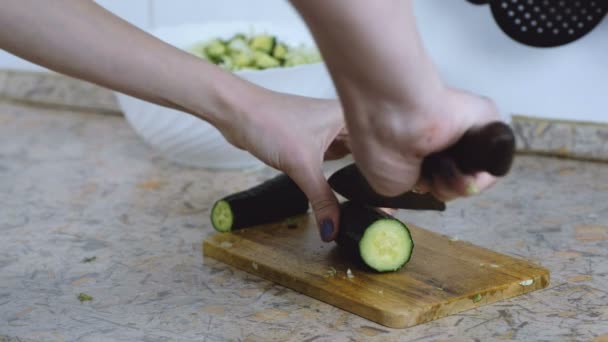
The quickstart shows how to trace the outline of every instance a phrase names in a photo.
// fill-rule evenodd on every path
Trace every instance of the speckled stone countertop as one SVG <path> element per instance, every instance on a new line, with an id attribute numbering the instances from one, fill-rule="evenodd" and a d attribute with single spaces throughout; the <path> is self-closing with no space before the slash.
<path id="1" fill-rule="evenodd" d="M 493 189 L 477 197 L 451 203 L 445 213 L 400 212 L 399 217 L 422 226 L 508 254 L 528 258 L 551 269 L 552 285 L 547 289 L 403 330 L 389 329 L 212 260 L 202 260 L 201 239 L 212 233 L 207 214 L 214 199 L 262 180 L 270 171 L 216 172 L 186 168 L 168 162 L 141 142 L 122 117 L 30 107 L 0 102 L 0 337 L 0 341 L 455 341 L 485 341 L 502 340 L 539 341 L 605 341 L 608 325 L 608 165 L 530 156 L 518 156 L 512 173 Z M 90 294 L 94 300 L 80 303 L 78 293 Z M 88 263 L 82 259 L 96 257 Z"/>

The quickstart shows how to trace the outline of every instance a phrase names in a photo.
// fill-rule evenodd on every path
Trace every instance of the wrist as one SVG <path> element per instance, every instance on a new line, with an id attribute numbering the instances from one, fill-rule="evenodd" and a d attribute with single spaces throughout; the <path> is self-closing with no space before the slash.
<path id="1" fill-rule="evenodd" d="M 173 91 L 166 96 L 172 101 L 168 101 L 172 106 L 196 116 L 208 122 L 219 130 L 230 140 L 235 140 L 233 131 L 236 125 L 243 125 L 248 121 L 251 111 L 259 100 L 262 89 L 230 73 L 208 63 L 196 60 L 188 67 L 181 66 L 179 70 L 188 70 L 182 75 L 174 78 L 174 86 L 165 88 Z"/>
<path id="2" fill-rule="evenodd" d="M 442 85 L 432 89 L 428 90 L 417 98 L 413 99 L 409 96 L 397 97 L 385 97 L 381 95 L 360 97 L 345 104 L 346 122 L 349 131 L 353 137 L 367 137 L 361 144 L 371 144 L 370 140 L 375 141 L 373 145 L 384 150 L 394 150 L 401 155 L 408 155 L 413 158 L 421 158 L 438 150 L 445 145 L 445 137 L 450 136 L 449 132 L 453 130 L 452 121 L 445 116 L 449 114 L 450 90 Z M 394 146 L 398 141 L 399 147 Z"/>

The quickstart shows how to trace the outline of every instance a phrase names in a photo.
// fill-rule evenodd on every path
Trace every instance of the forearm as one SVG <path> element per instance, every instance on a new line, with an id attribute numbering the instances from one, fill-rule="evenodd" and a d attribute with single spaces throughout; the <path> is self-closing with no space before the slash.
<path id="1" fill-rule="evenodd" d="M 59 72 L 82 79 L 159 104 L 190 112 L 220 127 L 225 121 L 239 119 L 225 116 L 229 112 L 226 107 L 233 104 L 233 94 L 240 94 L 241 98 L 252 88 L 249 84 L 224 71 L 189 54 L 181 51 L 154 38 L 103 9 L 92 1 L 74 0 L 59 0 L 50 2 L 46 0 L 4 0 L 0 12 L 0 47 L 21 57 Z"/>
<path id="2" fill-rule="evenodd" d="M 359 98 L 374 98 L 386 102 L 404 103 L 411 106 L 419 106 L 443 87 L 433 63 L 425 52 L 416 28 L 411 0 L 383 0 L 379 1 L 357 0 L 291 0 L 309 26 L 321 50 L 345 106 L 356 105 Z M 351 110 L 345 108 L 347 116 Z"/>

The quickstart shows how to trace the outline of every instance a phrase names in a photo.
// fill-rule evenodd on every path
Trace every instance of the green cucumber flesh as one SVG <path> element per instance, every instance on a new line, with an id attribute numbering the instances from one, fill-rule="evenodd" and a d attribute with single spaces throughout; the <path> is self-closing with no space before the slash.
<path id="1" fill-rule="evenodd" d="M 234 215 L 231 208 L 229 203 L 225 200 L 221 200 L 216 202 L 212 209 L 211 216 L 211 220 L 214 227 L 217 231 L 222 232 L 226 232 L 230 231 L 233 224 Z"/>
<path id="2" fill-rule="evenodd" d="M 271 35 L 265 34 L 258 34 L 260 35 L 253 36 L 250 40 L 249 45 L 251 49 L 263 52 L 268 54 L 272 53 L 276 43 L 276 37 Z"/>
<path id="3" fill-rule="evenodd" d="M 244 228 L 281 221 L 287 218 L 307 213 L 309 204 L 306 196 L 295 183 L 285 174 L 281 174 L 249 189 L 232 194 L 216 202 L 211 211 L 211 223 L 218 232 L 229 232 Z"/>
<path id="4" fill-rule="evenodd" d="M 377 221 L 367 228 L 359 244 L 360 255 L 365 264 L 378 272 L 395 271 L 399 269 L 409 260 L 413 247 L 413 243 L 409 231 L 405 225 L 396 219 L 382 219 Z"/>
<path id="5" fill-rule="evenodd" d="M 408 262 L 413 254 L 414 244 L 408 227 L 397 219 L 377 209 L 355 202 L 349 201 L 341 204 L 340 227 L 336 242 L 344 252 L 358 259 L 370 268 L 378 272 L 388 272 L 398 270 Z"/>

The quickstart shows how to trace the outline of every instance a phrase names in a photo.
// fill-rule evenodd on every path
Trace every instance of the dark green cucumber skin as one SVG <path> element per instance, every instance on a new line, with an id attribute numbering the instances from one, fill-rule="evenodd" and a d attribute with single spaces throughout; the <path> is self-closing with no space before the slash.
<path id="1" fill-rule="evenodd" d="M 275 222 L 290 217 L 306 213 L 308 210 L 309 204 L 308 199 L 292 179 L 285 174 L 279 174 L 279 175 L 247 190 L 232 194 L 223 198 L 224 201 L 228 202 L 233 214 L 233 223 L 231 231 L 253 226 Z"/>
<path id="2" fill-rule="evenodd" d="M 379 220 L 388 219 L 397 220 L 396 218 L 378 209 L 355 202 L 351 201 L 347 201 L 340 204 L 340 228 L 335 241 L 343 253 L 350 257 L 354 257 L 360 264 L 373 271 L 378 272 L 378 271 L 368 266 L 361 257 L 359 243 L 368 227 Z M 411 259 L 412 252 L 408 259 L 403 262 L 402 267 Z M 412 250 L 414 247 L 413 240 L 412 242 Z"/>
<path id="3" fill-rule="evenodd" d="M 367 182 L 355 164 L 351 164 L 332 174 L 328 180 L 331 187 L 339 194 L 351 201 L 371 206 L 378 207 L 402 209 L 431 210 L 444 211 L 446 208 L 445 203 L 437 199 L 432 194 L 419 194 L 412 192 L 407 192 L 401 195 L 394 197 L 388 197 L 377 194 Z"/>

